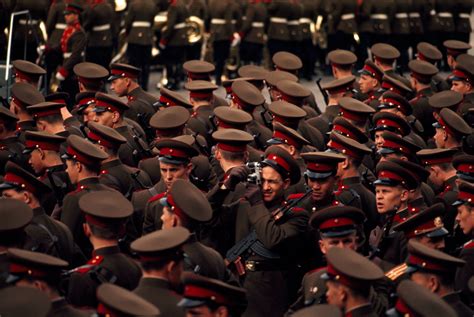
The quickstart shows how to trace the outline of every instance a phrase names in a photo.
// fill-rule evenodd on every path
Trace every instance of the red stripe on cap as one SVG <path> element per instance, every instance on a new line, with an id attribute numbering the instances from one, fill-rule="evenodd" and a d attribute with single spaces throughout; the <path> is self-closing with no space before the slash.
<path id="1" fill-rule="evenodd" d="M 193 80 L 204 80 L 209 81 L 210 79 L 210 73 L 197 73 L 189 72 L 188 70 L 187 75 L 188 77 Z"/>
<path id="2" fill-rule="evenodd" d="M 386 81 L 383 81 L 381 88 L 386 89 L 392 91 L 401 95 L 404 95 L 404 93 L 396 87 L 394 86 L 390 83 Z"/>
<path id="3" fill-rule="evenodd" d="M 351 288 L 359 289 L 369 287 L 370 284 L 364 281 L 351 278 L 346 275 L 345 275 L 338 271 L 328 262 L 327 269 L 327 274 L 332 277 L 335 281 Z"/>
<path id="4" fill-rule="evenodd" d="M 95 217 L 91 215 L 86 213 L 85 216 L 85 221 L 90 224 L 94 225 L 101 228 L 107 228 L 107 223 L 103 222 L 99 217 Z"/>
<path id="5" fill-rule="evenodd" d="M 288 135 L 280 131 L 276 130 L 273 134 L 273 138 L 277 138 L 282 140 L 285 143 L 289 145 L 292 145 L 298 148 L 301 148 L 302 146 L 302 145 L 298 143 L 295 139 Z"/>
<path id="6" fill-rule="evenodd" d="M 15 69 L 15 77 L 25 80 L 29 82 L 37 82 L 39 79 L 40 75 L 27 74 L 27 73 L 20 71 L 22 70 Z"/>
<path id="7" fill-rule="evenodd" d="M 39 270 L 35 268 L 28 267 L 17 263 L 10 263 L 9 268 L 9 272 L 12 273 L 19 273 L 26 274 L 32 277 L 44 277 L 48 275 L 48 273 L 44 271 Z"/>
<path id="8" fill-rule="evenodd" d="M 213 96 L 213 92 L 211 91 L 190 91 L 190 98 L 194 98 L 211 99 Z"/>
<path id="9" fill-rule="evenodd" d="M 381 119 L 377 120 L 376 125 L 376 127 L 382 127 L 384 126 L 393 127 L 397 129 L 401 132 L 402 132 L 402 127 L 396 122 L 392 120 L 383 118 L 384 119 Z"/>
<path id="10" fill-rule="evenodd" d="M 235 144 L 235 145 L 228 144 L 224 143 L 218 143 L 217 146 L 220 149 L 225 151 L 234 152 L 243 152 L 247 150 L 247 146 L 246 144 L 240 145 Z"/>
<path id="11" fill-rule="evenodd" d="M 241 99 L 233 92 L 232 93 L 232 98 L 233 102 L 237 104 L 239 109 L 246 111 L 250 111 L 254 109 L 254 106 L 247 103 Z"/>
<path id="12" fill-rule="evenodd" d="M 366 63 L 362 69 L 370 73 L 372 77 L 373 77 L 379 81 L 379 82 L 382 81 L 383 76 L 384 75 L 377 71 L 369 65 L 367 64 Z"/>
<path id="13" fill-rule="evenodd" d="M 11 101 L 18 105 L 19 106 L 23 108 L 25 108 L 29 105 L 25 103 L 24 103 L 20 100 L 14 96 L 12 96 Z"/>
<path id="14" fill-rule="evenodd" d="M 468 173 L 474 173 L 474 166 L 473 164 L 469 164 L 465 163 L 463 164 L 459 164 L 456 169 L 458 171 Z"/>
<path id="15" fill-rule="evenodd" d="M 281 96 L 281 100 L 283 100 L 287 102 L 298 106 L 302 106 L 304 99 L 299 97 L 293 96 L 288 95 L 280 91 L 279 91 Z"/>
<path id="16" fill-rule="evenodd" d="M 454 69 L 452 73 L 452 75 L 468 82 L 470 82 L 470 78 L 469 74 L 459 69 Z"/>
<path id="17" fill-rule="evenodd" d="M 408 155 L 411 154 L 410 151 L 411 153 L 410 149 L 390 140 L 387 140 L 385 138 L 382 147 L 385 148 L 390 148 Z"/>
<path id="18" fill-rule="evenodd" d="M 341 227 L 346 226 L 355 225 L 355 224 L 353 220 L 354 219 L 342 217 L 337 217 L 339 218 L 332 218 L 327 220 L 323 222 L 319 225 L 319 229 L 328 229 L 336 227 Z"/>
<path id="19" fill-rule="evenodd" d="M 449 134 L 453 136 L 458 136 L 458 132 L 457 134 L 456 131 L 450 128 L 446 123 L 440 115 L 439 117 L 438 115 L 437 120 L 444 130 Z"/>
<path id="20" fill-rule="evenodd" d="M 173 148 L 165 147 L 159 149 L 159 155 L 162 156 L 169 156 L 181 158 L 187 158 L 189 157 L 187 153 L 186 152 L 179 149 Z"/>
<path id="21" fill-rule="evenodd" d="M 415 266 L 421 267 L 428 270 L 440 271 L 445 272 L 449 272 L 456 268 L 454 265 L 451 269 L 448 265 L 447 267 L 437 263 L 429 262 L 425 259 L 419 257 L 413 254 L 410 254 L 408 258 L 408 259 L 407 263 Z"/>
<path id="22" fill-rule="evenodd" d="M 29 149 L 39 148 L 43 150 L 48 150 L 52 151 L 59 152 L 60 146 L 60 144 L 58 143 L 54 143 L 42 142 L 30 140 L 27 139 L 25 142 L 25 147 Z"/>
<path id="23" fill-rule="evenodd" d="M 91 131 L 90 130 L 87 136 L 88 138 L 93 140 L 100 144 L 100 145 L 104 146 L 108 148 L 115 148 L 118 146 L 116 145 L 108 140 L 107 140 L 101 136 Z"/>
<path id="24" fill-rule="evenodd" d="M 348 155 L 352 157 L 357 158 L 361 156 L 358 152 L 352 150 L 340 143 L 336 141 L 332 140 L 330 140 L 327 145 L 330 148 L 336 149 L 346 155 Z"/>
<path id="25" fill-rule="evenodd" d="M 171 211 L 177 215 L 181 220 L 181 221 L 186 222 L 186 221 L 188 218 L 188 217 L 184 212 L 184 211 L 177 206 L 175 201 L 171 194 L 167 194 L 167 199 L 166 197 L 168 204 L 172 205 L 171 206 Z"/>
<path id="26" fill-rule="evenodd" d="M 125 110 L 119 108 L 114 105 L 102 100 L 98 99 L 96 99 L 96 107 L 100 108 L 104 108 L 108 110 L 108 111 L 112 111 L 112 112 L 116 111 L 120 113 L 121 113 Z"/>
<path id="27" fill-rule="evenodd" d="M 159 101 L 162 103 L 166 104 L 168 106 L 176 106 L 178 105 L 175 100 L 169 98 L 164 95 L 161 95 Z"/>
<path id="28" fill-rule="evenodd" d="M 409 308 L 401 298 L 399 298 L 396 303 L 395 308 L 399 313 L 403 314 L 403 316 L 413 317 L 418 316 L 418 314 Z"/>
<path id="29" fill-rule="evenodd" d="M 348 129 L 344 126 L 343 125 L 335 124 L 332 129 L 334 131 L 340 132 L 342 134 L 351 138 L 356 138 L 356 136 L 352 131 Z"/>
<path id="30" fill-rule="evenodd" d="M 220 128 L 227 129 L 232 129 L 245 130 L 245 124 L 241 125 L 236 124 L 232 124 L 228 122 L 223 121 L 218 119 L 216 119 L 217 126 Z"/>
<path id="31" fill-rule="evenodd" d="M 51 99 L 50 102 L 59 103 L 66 105 L 66 100 L 64 99 L 58 98 L 60 99 Z"/>
<path id="32" fill-rule="evenodd" d="M 8 172 L 7 172 L 4 177 L 4 181 L 6 182 L 13 183 L 26 190 L 36 195 L 37 191 L 36 187 L 31 184 L 26 180 L 18 175 Z"/>
<path id="33" fill-rule="evenodd" d="M 439 164 L 448 163 L 452 162 L 453 158 L 451 157 L 430 157 L 426 158 L 422 158 L 422 164 L 425 165 L 430 165 Z"/>
<path id="34" fill-rule="evenodd" d="M 307 169 L 308 169 L 315 172 L 332 172 L 336 170 L 337 169 L 337 165 L 324 164 L 312 162 L 307 162 Z"/>
<path id="35" fill-rule="evenodd" d="M 367 121 L 368 117 L 367 114 L 365 114 L 341 108 L 339 115 L 344 118 L 362 123 L 366 121 Z"/>
<path id="36" fill-rule="evenodd" d="M 404 182 L 404 179 L 399 175 L 390 171 L 386 170 L 381 170 L 383 171 L 379 172 L 378 177 L 379 179 L 382 178 L 393 180 L 397 181 Z"/>
<path id="37" fill-rule="evenodd" d="M 97 309 L 97 313 L 101 316 L 116 317 L 120 316 L 114 312 L 104 305 L 105 304 L 99 303 Z"/>
<path id="38" fill-rule="evenodd" d="M 291 170 L 290 166 L 285 159 L 274 154 L 270 154 L 265 158 L 272 161 L 275 161 L 278 165 L 282 167 L 283 167 L 289 174 Z"/>
<path id="39" fill-rule="evenodd" d="M 35 112 L 33 116 L 35 118 L 40 118 L 52 115 L 56 115 L 61 113 L 61 108 L 53 108 L 55 109 L 46 110 L 48 111 L 43 111 Z"/>
<path id="40" fill-rule="evenodd" d="M 115 76 L 126 77 L 134 79 L 137 78 L 137 74 L 128 72 L 127 71 L 115 68 L 112 68 L 111 70 L 111 74 Z"/>
<path id="41" fill-rule="evenodd" d="M 78 152 L 73 148 L 70 146 L 68 146 L 66 152 L 76 160 L 81 163 L 85 164 L 86 165 L 96 165 L 100 163 L 100 161 L 97 161 L 92 158 L 90 158 L 87 156 Z"/>
<path id="42" fill-rule="evenodd" d="M 182 295 L 186 298 L 197 299 L 211 300 L 216 303 L 225 305 L 227 304 L 231 304 L 231 301 L 227 298 L 221 294 L 209 289 L 205 288 L 195 285 L 186 285 L 184 291 L 184 295 Z"/>
<path id="43" fill-rule="evenodd" d="M 451 55 L 455 57 L 459 55 L 467 52 L 467 49 L 460 50 L 449 48 L 447 48 L 447 55 Z"/>
<path id="44" fill-rule="evenodd" d="M 461 190 L 458 194 L 458 199 L 461 200 L 471 203 L 472 202 L 474 202 L 474 194 L 468 192 L 462 191 Z"/>

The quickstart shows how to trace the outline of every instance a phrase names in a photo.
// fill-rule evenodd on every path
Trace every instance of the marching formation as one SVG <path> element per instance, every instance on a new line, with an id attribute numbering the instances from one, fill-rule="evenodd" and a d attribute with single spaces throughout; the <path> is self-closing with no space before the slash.
<path id="1" fill-rule="evenodd" d="M 172 1 L 164 7 L 147 0 L 135 0 L 118 12 L 106 1 L 52 3 L 48 20 L 48 46 L 39 54 L 47 69 L 34 62 L 36 51 L 26 49 L 27 59 L 13 58 L 12 67 L 14 78 L 0 112 L 0 316 L 393 316 L 474 316 L 474 56 L 468 54 L 470 29 L 459 28 L 472 8 L 459 2 L 432 1 L 419 12 L 416 1 L 335 1 L 251 1 L 240 7 L 240 2 L 221 0 L 199 7 L 200 1 Z M 161 8 L 167 8 L 165 27 L 158 31 L 160 54 L 168 81 L 156 95 L 146 91 L 155 36 L 152 27 Z M 317 56 L 331 76 L 317 85 L 323 98 L 317 98 L 300 80 L 312 76 Z M 212 36 L 189 42 L 190 16 L 199 15 Z M 125 29 L 127 62 L 111 60 L 117 49 L 120 27 Z M 327 54 L 310 37 L 310 26 L 326 32 Z M 240 55 L 234 74 L 223 70 L 237 44 Z M 37 27 L 32 6 L 30 19 L 16 21 L 27 30 Z M 202 49 L 212 48 L 214 63 L 207 62 Z M 444 26 L 434 32 L 432 19 Z M 404 34 L 395 27 L 411 25 Z M 38 11 L 49 8 L 37 1 Z M 223 86 L 225 98 L 216 93 Z M 48 91 L 57 82 L 57 92 Z"/>

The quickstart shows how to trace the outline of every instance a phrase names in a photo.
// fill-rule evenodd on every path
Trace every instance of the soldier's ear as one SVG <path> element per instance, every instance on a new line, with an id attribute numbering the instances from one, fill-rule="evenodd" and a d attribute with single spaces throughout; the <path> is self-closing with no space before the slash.
<path id="1" fill-rule="evenodd" d="M 406 202 L 408 199 L 409 191 L 406 189 L 402 189 L 400 198 L 401 202 Z"/>

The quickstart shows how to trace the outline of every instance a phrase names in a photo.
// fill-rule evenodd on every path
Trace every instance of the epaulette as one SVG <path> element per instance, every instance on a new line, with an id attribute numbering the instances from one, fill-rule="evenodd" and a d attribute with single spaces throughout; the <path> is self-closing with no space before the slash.
<path id="1" fill-rule="evenodd" d="M 100 175 L 104 175 L 110 173 L 106 170 L 101 170 L 100 173 Z"/>
<path id="2" fill-rule="evenodd" d="M 166 196 L 167 193 L 165 192 L 158 194 L 152 197 L 147 201 L 150 202 L 150 203 L 158 200 Z"/>
<path id="3" fill-rule="evenodd" d="M 397 266 L 390 270 L 386 273 L 385 274 L 386 277 L 393 281 L 395 281 L 406 272 L 407 268 L 408 267 L 406 263 L 404 263 Z"/>
<path id="4" fill-rule="evenodd" d="M 296 213 L 306 211 L 304 208 L 298 207 L 293 207 L 291 210 L 292 213 Z"/>
<path id="5" fill-rule="evenodd" d="M 84 185 L 78 185 L 77 187 L 73 192 L 73 193 L 77 193 L 82 191 L 83 190 L 87 189 L 88 187 Z"/>
<path id="6" fill-rule="evenodd" d="M 99 255 L 95 256 L 87 262 L 88 263 L 84 265 L 73 269 L 73 273 L 77 273 L 84 274 L 90 271 L 96 266 L 103 262 L 104 258 L 103 256 L 97 256 Z"/>
<path id="7" fill-rule="evenodd" d="M 305 195 L 304 193 L 293 193 L 295 194 L 291 194 L 287 197 L 286 201 L 289 202 L 293 200 L 295 200 L 299 199 Z"/>

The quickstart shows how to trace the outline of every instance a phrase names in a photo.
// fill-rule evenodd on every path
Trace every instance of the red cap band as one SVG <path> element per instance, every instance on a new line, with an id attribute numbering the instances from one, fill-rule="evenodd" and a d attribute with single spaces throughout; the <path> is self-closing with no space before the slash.
<path id="1" fill-rule="evenodd" d="M 246 144 L 240 145 L 234 144 L 236 145 L 232 145 L 224 143 L 218 143 L 217 146 L 220 149 L 225 151 L 234 152 L 244 152 L 247 150 L 247 146 Z"/>
<path id="2" fill-rule="evenodd" d="M 66 152 L 76 160 L 86 165 L 96 165 L 100 164 L 100 161 L 95 160 L 78 152 L 73 148 L 70 146 L 68 146 Z"/>
<path id="3" fill-rule="evenodd" d="M 353 220 L 354 219 L 341 217 L 339 218 L 332 218 L 325 221 L 320 224 L 319 227 L 320 230 L 328 229 L 336 227 L 341 227 L 346 226 L 355 225 L 355 224 Z"/>
<path id="4" fill-rule="evenodd" d="M 168 106 L 177 106 L 178 104 L 172 99 L 171 99 L 164 95 L 161 95 L 159 101 L 162 103 L 167 105 Z"/>
<path id="5" fill-rule="evenodd" d="M 415 256 L 417 255 L 410 254 L 408 258 L 407 264 L 410 265 L 410 264 L 416 266 L 421 267 L 427 270 L 440 271 L 445 272 L 449 272 L 456 269 L 454 265 L 451 269 L 449 266 L 447 267 L 437 263 L 428 262 L 428 261 L 422 258 Z"/>
<path id="6" fill-rule="evenodd" d="M 183 296 L 188 298 L 203 299 L 211 300 L 219 304 L 230 304 L 231 302 L 225 297 L 223 295 L 211 290 L 195 285 L 186 285 L 184 290 L 184 294 Z"/>
<path id="7" fill-rule="evenodd" d="M 297 97 L 288 95 L 280 91 L 281 97 L 281 99 L 289 103 L 293 104 L 297 106 L 302 106 L 304 99 L 304 98 Z"/>
<path id="8" fill-rule="evenodd" d="M 466 173 L 474 173 L 474 165 L 465 163 L 463 164 L 459 164 L 456 169 L 458 171 Z"/>
<path id="9" fill-rule="evenodd" d="M 330 148 L 336 149 L 337 150 L 344 154 L 352 157 L 357 158 L 361 157 L 361 155 L 357 152 L 353 151 L 347 147 L 333 140 L 330 140 L 327 145 Z"/>
<path id="10" fill-rule="evenodd" d="M 213 92 L 212 90 L 210 91 L 190 91 L 190 98 L 209 99 L 211 99 L 213 96 Z"/>
<path id="11" fill-rule="evenodd" d="M 88 138 L 93 140 L 100 144 L 101 145 L 108 148 L 116 148 L 120 145 L 112 143 L 108 140 L 105 139 L 101 136 L 91 131 L 90 130 L 87 136 Z"/>
<path id="12" fill-rule="evenodd" d="M 116 68 L 112 68 L 111 71 L 111 75 L 115 76 L 126 77 L 134 79 L 136 79 L 138 74 L 134 73 L 128 72 L 125 70 L 121 70 Z"/>
<path id="13" fill-rule="evenodd" d="M 11 173 L 7 172 L 4 177 L 4 181 L 7 182 L 16 184 L 22 188 L 34 194 L 37 192 L 36 187 L 29 183 L 27 183 L 29 182 L 18 175 Z"/>
<path id="14" fill-rule="evenodd" d="M 117 107 L 114 105 L 108 103 L 102 100 L 98 99 L 96 99 L 96 107 L 101 108 L 105 108 L 109 111 L 114 112 L 116 111 L 120 113 L 123 113 L 124 109 L 121 109 Z"/>
<path id="15" fill-rule="evenodd" d="M 381 179 L 383 178 L 397 181 L 402 182 L 406 181 L 399 175 L 390 171 L 386 170 L 382 170 L 378 175 L 378 178 Z"/>
<path id="16" fill-rule="evenodd" d="M 270 154 L 265 158 L 268 160 L 274 161 L 275 162 L 285 170 L 289 173 L 290 173 L 291 169 L 289 164 L 288 164 L 286 160 L 274 154 Z"/>
<path id="17" fill-rule="evenodd" d="M 402 145 L 392 141 L 384 139 L 383 145 L 382 146 L 383 148 L 387 148 L 394 149 L 394 150 L 402 152 L 404 154 L 410 155 L 411 153 L 410 149 L 407 148 L 403 146 Z"/>
<path id="18" fill-rule="evenodd" d="M 280 139 L 286 143 L 286 144 L 295 146 L 296 148 L 300 148 L 303 146 L 294 139 L 290 136 L 280 131 L 276 130 L 273 134 L 273 138 L 276 138 Z"/>
<path id="19" fill-rule="evenodd" d="M 418 315 L 407 306 L 404 301 L 399 298 L 396 303 L 395 308 L 399 313 L 403 314 L 403 316 L 413 317 L 418 316 Z"/>
<path id="20" fill-rule="evenodd" d="M 25 147 L 29 149 L 38 148 L 42 149 L 43 150 L 48 150 L 52 151 L 59 152 L 60 148 L 60 144 L 58 143 L 54 143 L 42 142 L 30 140 L 26 140 L 25 143 Z"/>
<path id="21" fill-rule="evenodd" d="M 17 69 L 15 69 L 15 77 L 25 80 L 29 82 L 37 82 L 39 79 L 40 75 L 36 75 L 30 74 L 25 73 Z"/>
<path id="22" fill-rule="evenodd" d="M 373 68 L 369 65 L 367 64 L 366 63 L 362 69 L 370 73 L 372 77 L 376 79 L 378 82 L 382 81 L 383 76 L 384 75 L 379 72 L 378 72 Z"/>
<path id="23" fill-rule="evenodd" d="M 341 110 L 339 114 L 342 117 L 351 120 L 361 123 L 365 122 L 368 118 L 367 114 L 356 112 L 341 108 Z"/>
<path id="24" fill-rule="evenodd" d="M 386 89 L 392 91 L 401 95 L 404 95 L 404 93 L 396 87 L 394 86 L 390 83 L 386 81 L 383 81 L 381 88 Z"/>
<path id="25" fill-rule="evenodd" d="M 16 263 L 10 263 L 9 268 L 9 272 L 12 273 L 21 273 L 26 274 L 32 277 L 37 277 L 41 278 L 47 276 L 48 274 L 47 272 L 36 269 L 29 267 Z"/>
<path id="26" fill-rule="evenodd" d="M 164 147 L 166 148 L 160 148 L 159 151 L 159 155 L 162 156 L 169 156 L 181 158 L 189 158 L 188 154 L 186 152 L 179 149 L 174 148 L 170 148 Z"/>
<path id="27" fill-rule="evenodd" d="M 337 165 L 321 164 L 322 163 L 307 162 L 307 169 L 308 169 L 315 172 L 332 172 L 336 170 L 337 169 Z"/>

